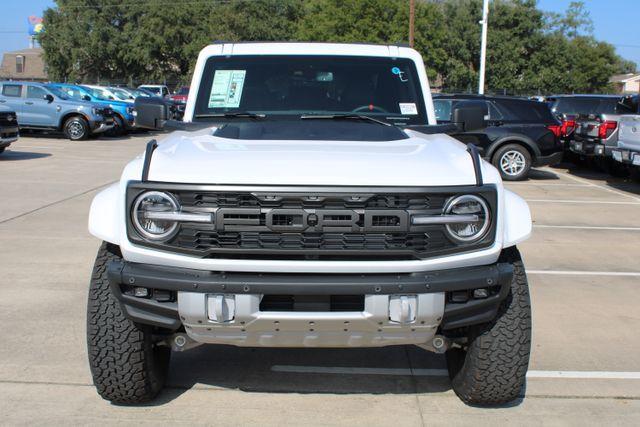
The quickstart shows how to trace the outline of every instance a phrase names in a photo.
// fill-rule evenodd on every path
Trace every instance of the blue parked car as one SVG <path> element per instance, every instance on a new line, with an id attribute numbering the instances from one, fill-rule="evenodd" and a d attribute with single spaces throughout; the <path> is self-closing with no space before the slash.
<path id="1" fill-rule="evenodd" d="M 34 82 L 2 81 L 0 85 L 0 104 L 12 109 L 17 115 L 20 129 L 52 131 L 62 131 L 70 140 L 83 140 L 94 134 L 105 132 L 114 127 L 113 111 L 110 107 L 80 99 L 73 99 L 64 92 L 55 86 Z"/>
<path id="2" fill-rule="evenodd" d="M 81 100 L 90 101 L 94 103 L 110 107 L 114 112 L 114 128 L 107 133 L 111 136 L 117 136 L 122 135 L 131 130 L 136 126 L 134 125 L 135 117 L 134 108 L 131 103 L 115 99 L 110 99 L 105 96 L 103 91 L 98 88 L 90 87 L 82 85 L 56 83 L 51 85 L 56 87 L 68 94 L 71 98 Z"/>

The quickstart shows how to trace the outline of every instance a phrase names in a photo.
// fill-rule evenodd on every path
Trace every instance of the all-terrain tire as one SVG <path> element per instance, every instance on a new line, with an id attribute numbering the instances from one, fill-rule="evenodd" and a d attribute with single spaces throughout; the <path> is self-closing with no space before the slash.
<path id="1" fill-rule="evenodd" d="M 80 116 L 72 116 L 65 121 L 63 127 L 63 131 L 66 137 L 71 140 L 74 141 L 84 140 L 88 138 L 90 133 L 89 126 L 87 120 Z"/>
<path id="2" fill-rule="evenodd" d="M 507 144 L 497 149 L 492 158 L 492 163 L 499 171 L 503 180 L 514 181 L 523 180 L 527 178 L 532 165 L 532 157 L 530 152 L 522 144 Z M 515 162 L 512 170 L 508 165 L 511 164 L 510 159 Z"/>
<path id="3" fill-rule="evenodd" d="M 153 330 L 150 326 L 139 325 L 126 318 L 120 304 L 111 292 L 106 271 L 107 266 L 110 261 L 122 260 L 118 246 L 104 242 L 101 246 L 97 255 L 90 283 L 87 314 L 87 338 L 89 362 L 94 383 L 100 396 L 109 401 L 120 404 L 134 404 L 146 402 L 154 398 L 160 391 L 164 385 L 168 370 L 171 352 L 169 347 L 156 345 L 153 341 Z"/>
<path id="4" fill-rule="evenodd" d="M 509 248 L 502 253 L 501 262 L 511 262 L 514 267 L 514 274 L 509 294 L 500 306 L 497 317 L 490 323 L 468 328 L 468 344 L 465 349 L 455 348 L 446 352 L 449 373 L 454 391 L 465 403 L 475 405 L 497 405 L 507 403 L 518 398 L 525 382 L 529 362 L 531 339 L 531 308 L 526 273 L 519 253 L 516 248 Z"/>

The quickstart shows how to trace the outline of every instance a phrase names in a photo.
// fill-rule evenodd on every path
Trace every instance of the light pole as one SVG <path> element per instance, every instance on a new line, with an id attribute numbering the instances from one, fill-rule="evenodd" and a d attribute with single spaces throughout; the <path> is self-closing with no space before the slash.
<path id="1" fill-rule="evenodd" d="M 410 0 L 409 3 L 409 45 L 412 49 L 414 47 L 414 43 L 415 21 L 415 0 Z"/>
<path id="2" fill-rule="evenodd" d="M 479 94 L 484 94 L 485 86 L 486 57 L 487 34 L 488 28 L 489 1 L 490 0 L 484 0 L 483 6 L 483 10 L 482 21 L 479 22 L 482 24 L 481 49 L 480 60 L 479 86 L 478 91 Z"/>

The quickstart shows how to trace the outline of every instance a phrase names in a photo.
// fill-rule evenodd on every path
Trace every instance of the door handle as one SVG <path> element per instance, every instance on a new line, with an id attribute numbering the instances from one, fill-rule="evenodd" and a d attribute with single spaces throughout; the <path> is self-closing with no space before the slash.
<path id="1" fill-rule="evenodd" d="M 33 105 L 33 102 L 30 102 L 28 101 L 24 103 L 27 105 Z"/>

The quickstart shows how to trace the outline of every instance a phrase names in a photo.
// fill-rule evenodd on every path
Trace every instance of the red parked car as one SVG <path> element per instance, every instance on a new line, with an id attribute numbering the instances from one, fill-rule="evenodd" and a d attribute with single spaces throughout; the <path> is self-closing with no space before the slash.
<path id="1" fill-rule="evenodd" d="M 176 103 L 186 103 L 187 101 L 188 96 L 189 92 L 189 87 L 183 86 L 174 92 L 174 94 L 170 95 L 169 98 Z"/>

